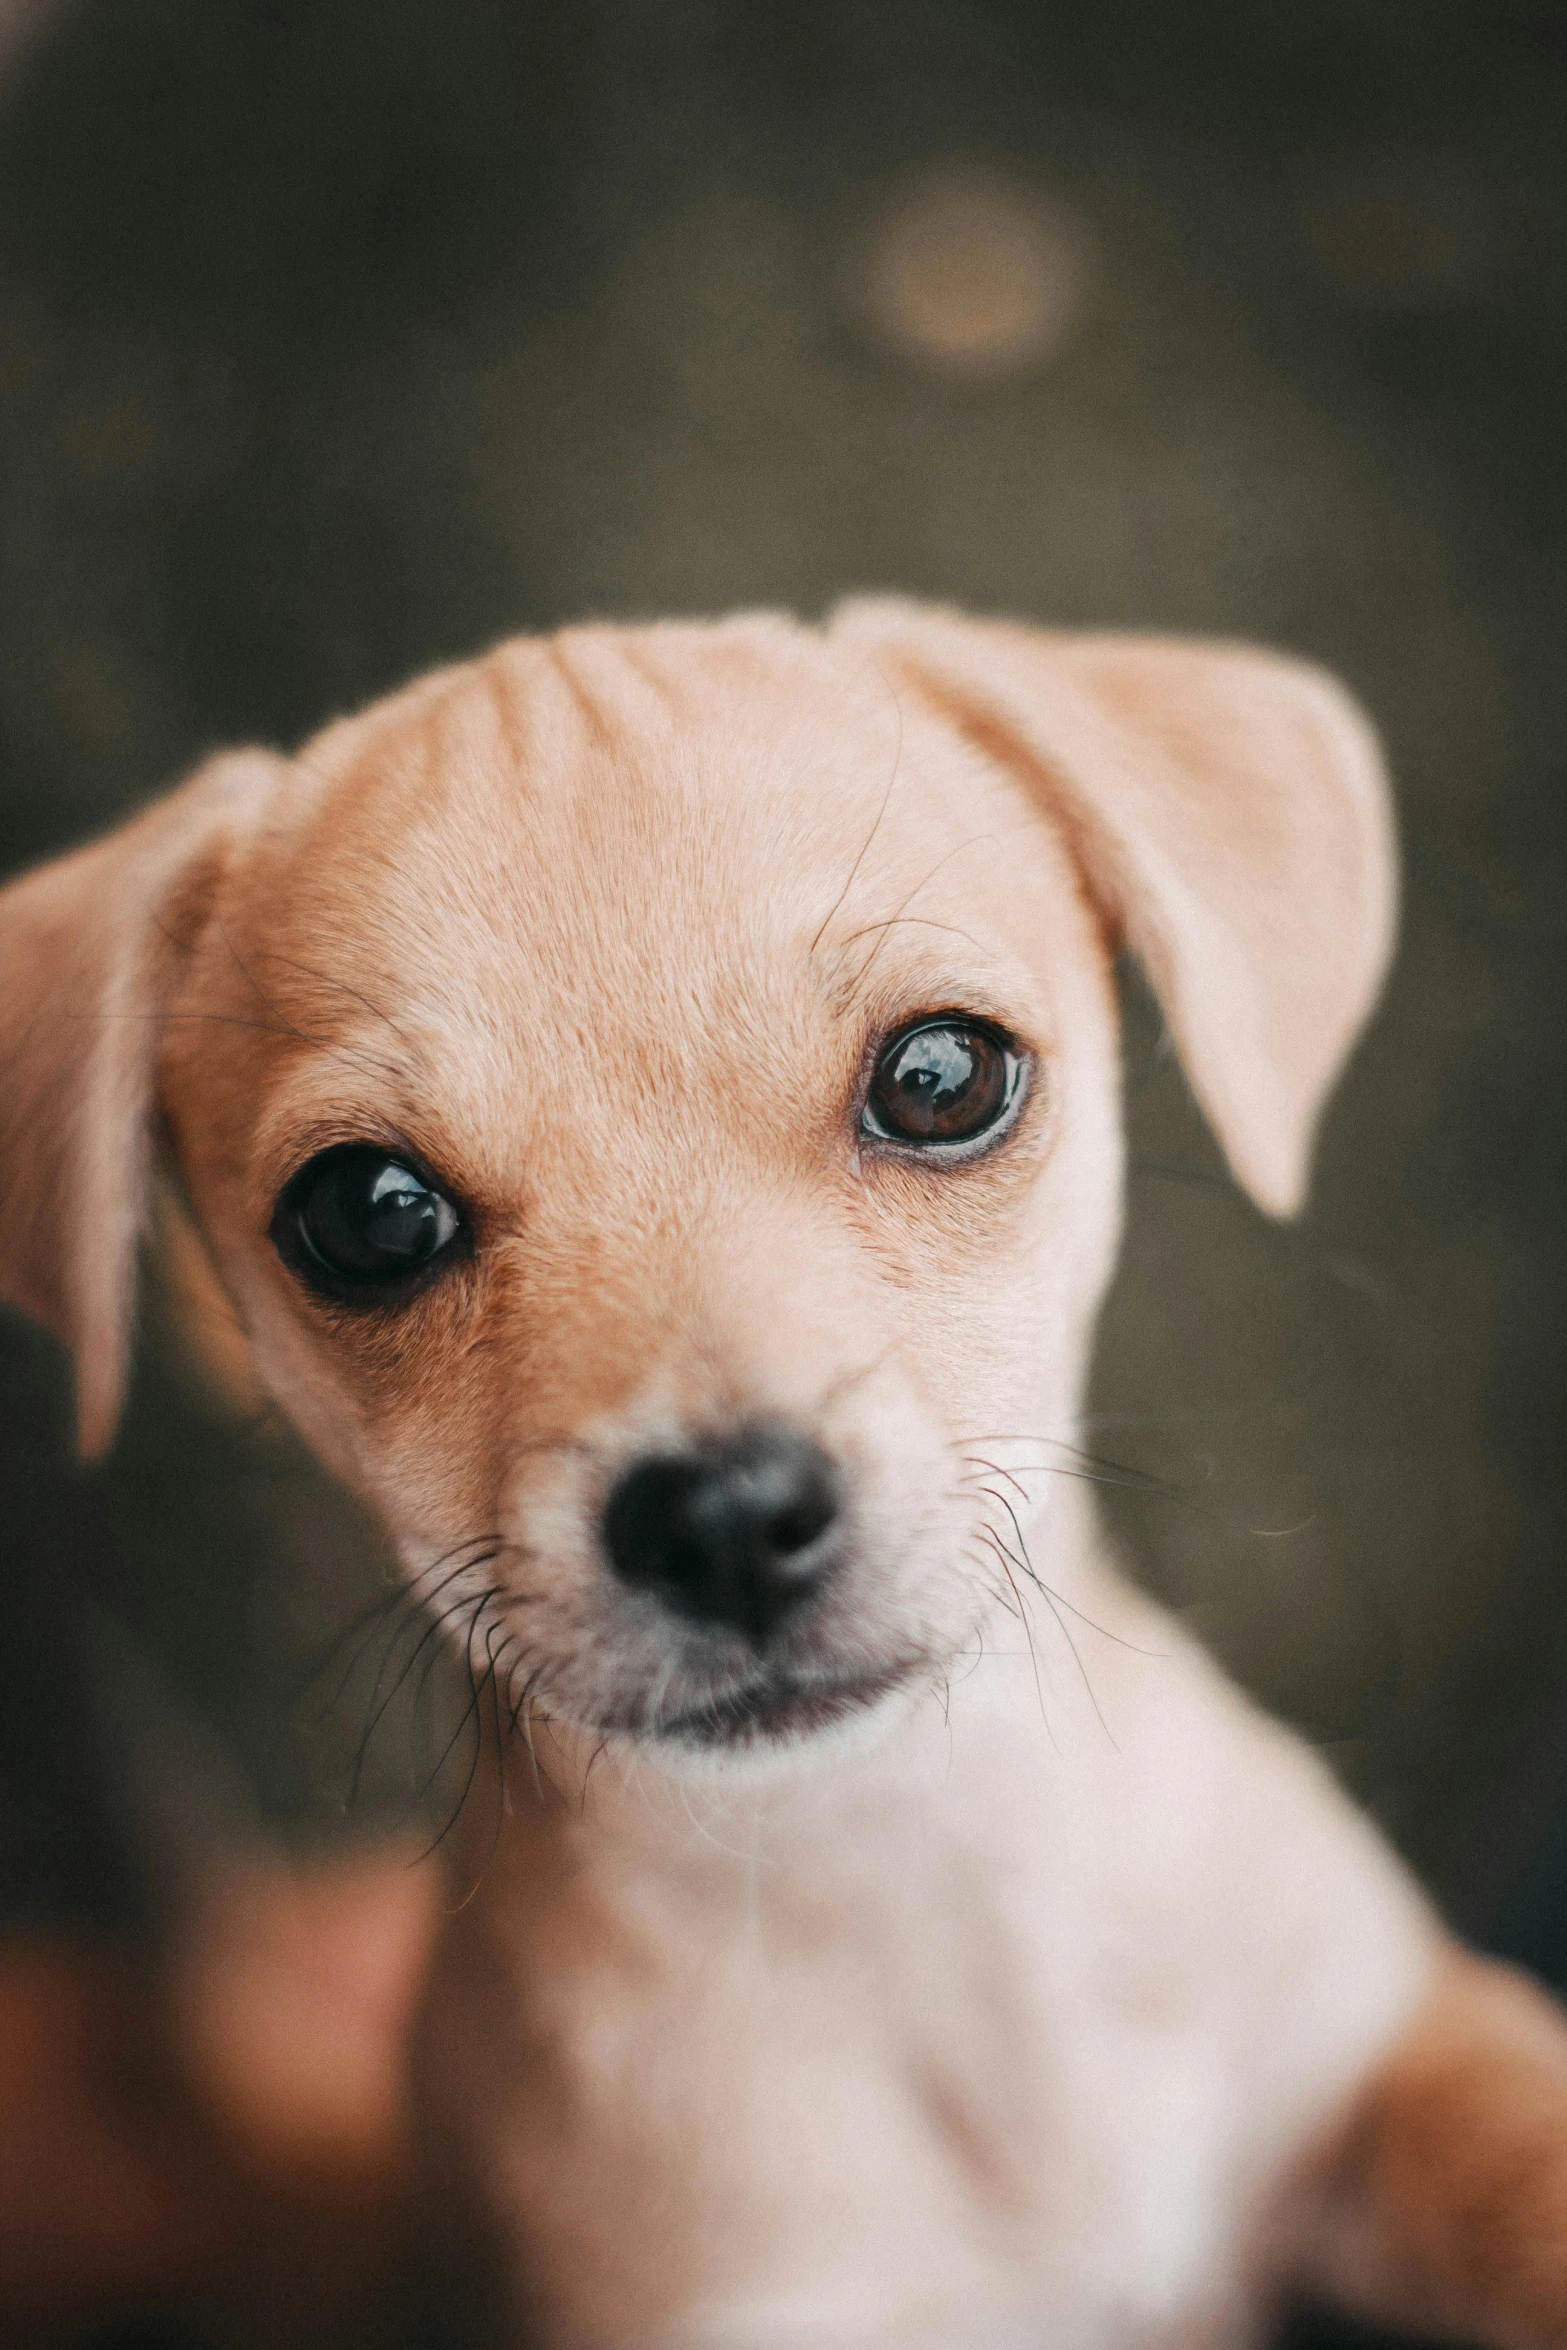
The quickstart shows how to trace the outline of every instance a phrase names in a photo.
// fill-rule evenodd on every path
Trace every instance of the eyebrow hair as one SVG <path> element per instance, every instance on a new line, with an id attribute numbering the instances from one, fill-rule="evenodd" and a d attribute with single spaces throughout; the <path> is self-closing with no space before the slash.
<path id="1" fill-rule="evenodd" d="M 837 946 L 831 967 L 822 971 L 823 991 L 840 1016 L 860 1015 L 867 1003 L 894 992 L 906 994 L 910 988 L 927 1000 L 966 1005 L 977 1012 L 995 997 L 1004 982 L 995 951 L 962 927 L 930 918 L 899 913 L 865 926 Z M 905 929 L 918 932 L 927 943 L 926 952 L 881 963 L 880 951 L 890 936 Z M 965 970 L 961 961 L 937 943 L 955 937 L 973 951 L 977 966 Z M 868 939 L 875 943 L 856 952 L 855 942 Z"/>
<path id="2" fill-rule="evenodd" d="M 273 950 L 262 950 L 251 958 L 253 962 L 273 963 L 348 997 L 386 1026 L 405 1044 L 410 1041 L 407 1031 L 361 990 L 329 973 Z"/>
<path id="3" fill-rule="evenodd" d="M 864 926 L 850 937 L 879 934 L 855 979 L 856 986 L 862 983 L 878 956 L 889 932 L 899 924 L 908 923 L 933 928 L 945 928 L 966 937 L 979 953 L 984 951 L 970 935 L 930 918 L 913 916 L 906 910 L 946 866 L 969 849 L 995 840 L 994 834 L 987 831 L 966 838 L 948 847 L 916 884 L 906 892 L 894 913 L 880 922 Z"/>

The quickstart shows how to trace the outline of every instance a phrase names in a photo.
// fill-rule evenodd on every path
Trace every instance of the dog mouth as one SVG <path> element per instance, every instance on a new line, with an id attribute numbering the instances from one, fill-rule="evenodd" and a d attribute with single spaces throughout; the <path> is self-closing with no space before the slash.
<path id="1" fill-rule="evenodd" d="M 870 1674 L 804 1679 L 776 1669 L 689 1708 L 640 1723 L 639 1734 L 648 1740 L 710 1750 L 806 1738 L 873 1706 L 911 1679 L 913 1662 L 903 1659 Z"/>

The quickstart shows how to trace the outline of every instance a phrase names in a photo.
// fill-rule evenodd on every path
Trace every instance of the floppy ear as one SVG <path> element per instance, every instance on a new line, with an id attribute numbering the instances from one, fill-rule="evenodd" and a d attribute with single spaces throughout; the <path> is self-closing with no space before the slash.
<path id="1" fill-rule="evenodd" d="M 1238 1179 L 1267 1212 L 1285 1217 L 1302 1205 L 1316 1117 L 1382 982 L 1395 926 L 1396 864 L 1388 789 L 1374 734 L 1346 690 L 1314 667 L 1274 654 L 1227 643 L 1044 631 L 877 599 L 840 606 L 829 626 L 834 639 L 873 649 L 989 755 L 1007 765 L 1066 834 L 1112 933 L 1138 956 L 1158 997 L 1190 1082 Z"/>
<path id="2" fill-rule="evenodd" d="M 160 1015 L 176 983 L 181 958 L 195 942 L 232 840 L 252 819 L 283 764 L 265 752 L 243 752 L 217 758 L 180 789 L 119 830 L 0 889 L 0 1295 L 50 1328 L 75 1358 L 78 1444 L 91 1457 L 112 1438 L 126 1377 L 138 1243 L 146 1206 Z"/>

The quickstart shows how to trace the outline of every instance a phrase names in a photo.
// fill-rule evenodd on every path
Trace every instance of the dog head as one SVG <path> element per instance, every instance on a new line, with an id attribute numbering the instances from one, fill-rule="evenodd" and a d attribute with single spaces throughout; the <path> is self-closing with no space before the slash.
<path id="1" fill-rule="evenodd" d="M 102 1445 L 118 1408 L 152 1138 L 161 1133 L 265 1384 L 325 1461 L 373 1506 L 423 1594 L 459 1623 L 514 1696 L 587 1729 L 701 1744 L 801 1731 L 946 1666 L 1005 1593 L 1010 1537 L 993 1525 L 999 1459 L 1020 1521 L 1072 1439 L 1088 1339 L 1115 1250 L 1121 1183 L 1112 956 L 1135 951 L 1238 1180 L 1273 1214 L 1299 1205 L 1316 1113 L 1378 986 L 1391 935 L 1393 866 L 1385 790 L 1372 737 L 1340 689 L 1299 664 L 1235 647 L 1037 632 L 895 603 L 858 603 L 817 633 L 773 617 L 518 640 L 328 729 L 292 761 L 252 752 L 219 760 L 132 825 L 0 893 L 0 1284 L 74 1349 L 83 1444 Z"/>

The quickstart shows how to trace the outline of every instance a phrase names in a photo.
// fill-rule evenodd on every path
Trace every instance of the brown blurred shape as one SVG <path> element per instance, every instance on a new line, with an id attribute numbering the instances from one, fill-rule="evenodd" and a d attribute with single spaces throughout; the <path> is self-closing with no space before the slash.
<path id="1" fill-rule="evenodd" d="M 258 1861 L 210 1888 L 174 1950 L 159 1960 L 119 1946 L 31 1934 L 0 1945 L 0 2339 L 10 2346 L 64 2344 L 123 2318 L 159 2317 L 198 2327 L 215 2340 L 275 2344 L 388 2339 L 405 2219 L 411 2147 L 404 2081 L 404 2041 L 435 1919 L 434 1875 L 398 1854 L 293 1869 Z"/>

